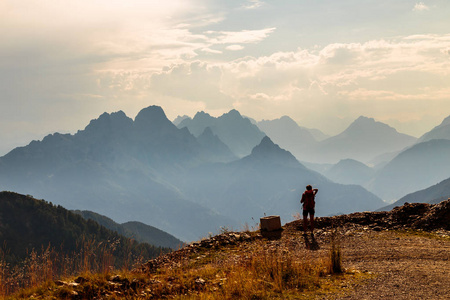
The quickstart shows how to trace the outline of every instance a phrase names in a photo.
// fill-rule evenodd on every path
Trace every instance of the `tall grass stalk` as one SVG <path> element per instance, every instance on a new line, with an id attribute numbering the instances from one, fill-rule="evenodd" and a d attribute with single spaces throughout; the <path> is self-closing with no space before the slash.
<path id="1" fill-rule="evenodd" d="M 81 250 L 70 253 L 66 253 L 57 250 L 49 245 L 46 248 L 42 247 L 40 251 L 33 249 L 28 253 L 28 257 L 24 260 L 13 265 L 6 262 L 6 256 L 2 249 L 0 249 L 0 298 L 14 293 L 20 290 L 38 286 L 40 284 L 62 278 L 84 273 L 105 273 L 110 272 L 115 269 L 116 259 L 114 253 L 118 244 L 119 240 L 111 241 L 104 243 L 96 243 L 92 240 L 85 238 L 81 242 L 77 247 Z M 128 266 L 135 265 L 131 260 L 131 255 L 127 255 L 127 259 L 123 260 L 123 265 Z M 142 262 L 141 258 L 137 258 L 141 264 Z"/>

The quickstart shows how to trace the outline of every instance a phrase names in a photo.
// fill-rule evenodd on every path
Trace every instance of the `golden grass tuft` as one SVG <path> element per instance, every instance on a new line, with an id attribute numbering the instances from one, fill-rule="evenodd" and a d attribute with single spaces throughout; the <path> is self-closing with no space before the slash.
<path id="1" fill-rule="evenodd" d="M 316 291 L 339 284 L 335 277 L 330 275 L 343 272 L 339 243 L 335 235 L 329 246 L 319 251 L 306 250 L 301 235 L 293 236 L 286 240 L 269 240 L 258 238 L 251 241 L 224 246 L 214 249 L 201 247 L 177 260 L 171 261 L 148 274 L 141 271 L 113 270 L 107 266 L 112 263 L 108 254 L 103 257 L 83 256 L 77 257 L 78 272 L 86 281 L 78 285 L 71 286 L 69 282 L 74 282 L 76 277 L 62 276 L 69 285 L 57 286 L 51 279 L 55 280 L 55 276 L 44 275 L 34 267 L 30 269 L 29 278 L 34 278 L 29 284 L 33 289 L 23 289 L 19 294 L 15 294 L 14 299 L 24 299 L 34 295 L 38 298 L 70 298 L 75 295 L 82 298 L 105 297 L 112 299 L 126 298 L 131 299 L 141 298 L 206 299 L 284 299 L 311 298 Z M 46 255 L 35 255 L 36 262 L 47 261 Z M 111 280 L 116 275 L 120 275 L 120 280 L 112 285 Z M 58 264 L 50 260 L 45 265 L 53 267 Z M 128 283 L 117 290 L 113 287 L 124 282 Z M 47 278 L 44 284 L 38 282 L 38 278 Z M 88 248 L 84 253 L 89 253 Z M 78 273 L 70 273 L 74 276 Z"/>

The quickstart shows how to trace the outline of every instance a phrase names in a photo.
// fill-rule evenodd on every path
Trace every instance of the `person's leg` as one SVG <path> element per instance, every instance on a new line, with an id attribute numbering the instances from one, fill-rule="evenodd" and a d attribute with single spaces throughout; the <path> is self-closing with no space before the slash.
<path id="1" fill-rule="evenodd" d="M 313 233 L 314 229 L 314 213 L 311 212 L 310 215 L 310 225 L 311 233 Z"/>
<path id="2" fill-rule="evenodd" d="M 305 235 L 307 231 L 307 221 L 308 215 L 307 211 L 303 211 L 303 228 Z"/>

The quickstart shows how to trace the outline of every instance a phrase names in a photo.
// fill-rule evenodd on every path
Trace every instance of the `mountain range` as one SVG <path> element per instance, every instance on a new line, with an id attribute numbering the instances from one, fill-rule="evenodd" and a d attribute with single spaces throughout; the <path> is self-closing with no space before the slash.
<path id="1" fill-rule="evenodd" d="M 0 190 L 11 190 L 25 194 L 31 194 L 71 209 L 94 211 L 120 223 L 136 221 L 153 226 L 171 234 L 184 241 L 196 240 L 223 227 L 238 228 L 246 223 L 256 223 L 265 214 L 280 214 L 286 222 L 300 210 L 299 198 L 306 185 L 311 184 L 320 189 L 317 200 L 317 215 L 325 215 L 375 209 L 384 205 L 380 199 L 360 186 L 338 184 L 304 166 L 292 154 L 276 144 L 245 117 L 233 110 L 217 119 L 201 112 L 192 119 L 185 118 L 176 126 L 168 120 L 161 107 L 151 106 L 140 111 L 133 121 L 122 112 L 105 113 L 89 123 L 86 128 L 72 135 L 55 133 L 47 136 L 41 141 L 34 141 L 24 147 L 17 148 L 0 158 Z"/>
<path id="2" fill-rule="evenodd" d="M 241 115 L 238 111 L 234 109 L 216 118 L 204 112 L 199 112 L 192 118 L 185 118 L 178 124 L 177 128 L 182 128 L 186 127 L 193 135 L 197 137 L 201 135 L 206 128 L 210 128 L 211 132 L 219 138 L 222 142 L 226 144 L 233 153 L 238 157 L 242 157 L 250 154 L 252 150 L 261 140 L 266 135 L 260 131 L 256 125 L 252 124 L 250 120 L 241 116 Z"/>
<path id="3" fill-rule="evenodd" d="M 357 185 L 348 185 L 336 184 L 320 174 L 305 167 L 289 152 L 274 144 L 269 137 L 264 137 L 260 144 L 253 149 L 251 154 L 239 160 L 226 164 L 206 164 L 189 170 L 183 184 L 179 184 L 188 196 L 230 217 L 232 216 L 241 223 L 255 223 L 259 222 L 260 217 L 266 215 L 280 215 L 284 221 L 292 220 L 294 214 L 300 211 L 300 198 L 307 184 L 311 184 L 320 191 L 316 199 L 316 211 L 318 215 L 328 215 L 351 212 L 359 210 L 373 210 L 384 204 L 379 198 Z M 201 183 L 202 188 L 200 190 L 195 183 Z M 208 174 L 215 174 L 209 177 Z"/>
<path id="4" fill-rule="evenodd" d="M 24 147 L 17 148 L 0 158 L 0 190 L 9 190 L 34 195 L 61 205 L 70 209 L 91 210 L 111 218 L 117 222 L 139 221 L 171 233 L 186 240 L 194 240 L 225 224 L 234 224 L 232 219 L 226 218 L 185 198 L 170 181 L 171 174 L 182 173 L 187 167 L 216 158 L 218 154 L 201 143 L 186 129 L 179 129 L 168 120 L 160 107 L 152 106 L 140 111 L 134 121 L 121 112 L 101 115 L 98 119 L 92 120 L 86 128 L 73 135 L 56 133 L 47 136 L 41 141 L 34 141 Z"/>

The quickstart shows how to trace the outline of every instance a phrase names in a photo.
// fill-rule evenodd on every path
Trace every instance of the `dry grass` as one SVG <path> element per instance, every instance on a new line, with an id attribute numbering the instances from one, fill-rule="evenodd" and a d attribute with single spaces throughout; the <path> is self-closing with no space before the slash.
<path id="1" fill-rule="evenodd" d="M 11 299 L 40 298 L 77 298 L 90 299 L 96 297 L 106 297 L 110 299 L 163 298 L 186 299 L 297 299 L 301 294 L 304 299 L 310 298 L 319 290 L 338 284 L 334 282 L 337 277 L 329 275 L 342 272 L 340 249 L 334 237 L 330 251 L 307 251 L 301 242 L 291 246 L 285 241 L 271 241 L 260 239 L 212 249 L 201 248 L 176 262 L 171 262 L 152 273 L 111 270 L 112 263 L 111 258 L 107 252 L 102 256 L 93 255 L 93 245 L 86 245 L 85 253 L 70 261 L 66 261 L 66 270 L 58 273 L 59 278 L 70 278 L 71 274 L 73 279 L 64 279 L 68 283 L 58 287 L 54 282 L 57 274 L 54 270 L 55 266 L 61 263 L 61 258 L 52 257 L 47 248 L 41 255 L 31 254 L 31 263 L 25 273 L 26 281 L 21 283 L 22 290 L 14 295 Z M 82 274 L 83 283 L 70 285 L 75 281 L 74 274 Z M 3 280 L 1 286 L 4 290 L 10 283 Z M 11 289 L 3 292 L 3 296 L 19 289 Z M 118 273 L 120 280 L 112 282 Z M 11 283 L 22 282 L 15 278 Z M 78 267 L 68 268 L 70 264 Z M 0 279 L 5 279 L 3 272 Z"/>
<path id="2" fill-rule="evenodd" d="M 61 278 L 67 278 L 81 273 L 85 274 L 96 273 L 107 274 L 114 270 L 115 260 L 113 253 L 116 248 L 118 241 L 110 241 L 107 243 L 98 243 L 88 240 L 82 240 L 78 246 L 79 250 L 70 254 L 65 254 L 50 246 L 42 247 L 40 251 L 32 249 L 25 261 L 12 265 L 5 262 L 4 253 L 0 251 L 0 299 L 20 291 L 40 286 Z M 131 258 L 124 261 L 123 268 L 128 268 L 133 266 L 137 263 L 142 263 L 142 259 L 138 257 L 132 261 Z"/>
<path id="3" fill-rule="evenodd" d="M 340 254 L 337 257 L 330 253 L 324 252 L 324 255 L 313 255 L 302 247 L 287 249 L 284 245 L 270 242 L 266 240 L 257 240 L 250 244 L 220 249 L 219 251 L 207 251 L 199 253 L 175 267 L 161 268 L 152 278 L 160 282 L 151 289 L 152 295 L 157 298 L 164 297 L 168 294 L 180 299 L 257 299 L 298 297 L 299 293 L 315 291 L 320 288 L 322 280 L 339 268 L 335 265 L 341 266 L 338 273 L 342 273 L 340 250 L 339 246 L 334 246 L 334 253 Z"/>

